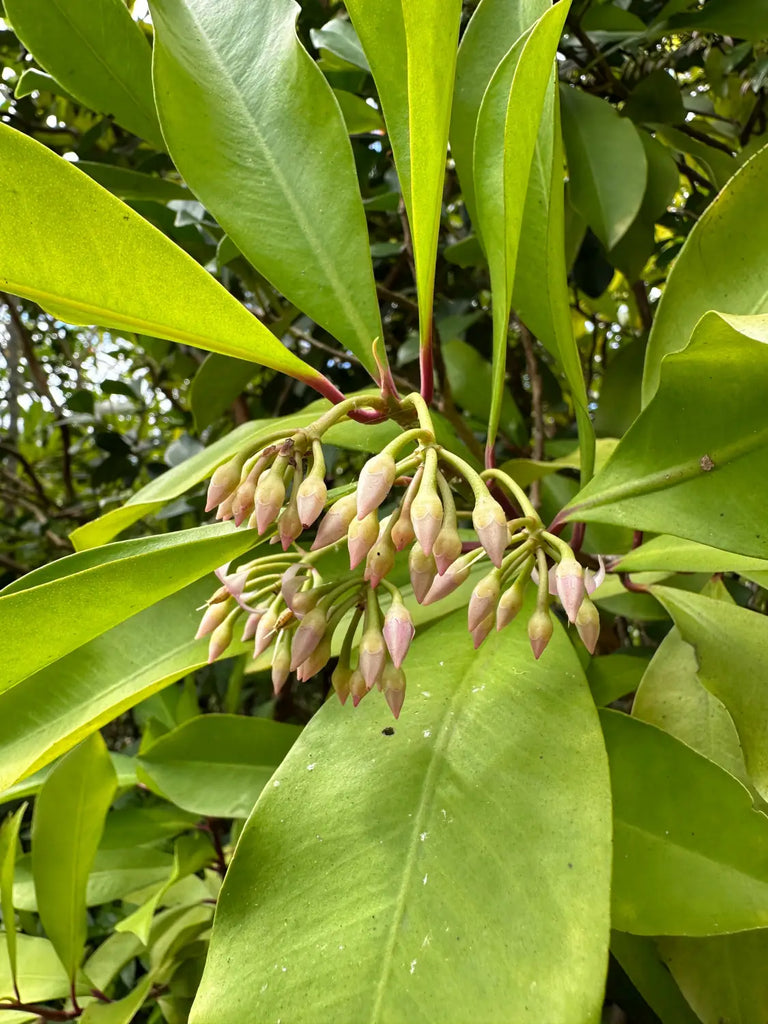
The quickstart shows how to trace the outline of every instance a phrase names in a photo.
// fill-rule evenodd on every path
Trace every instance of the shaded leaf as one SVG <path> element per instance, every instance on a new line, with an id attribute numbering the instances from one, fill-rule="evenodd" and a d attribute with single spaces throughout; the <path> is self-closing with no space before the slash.
<path id="1" fill-rule="evenodd" d="M 678 124 L 684 122 L 685 114 L 680 88 L 674 76 L 660 67 L 640 80 L 632 90 L 625 103 L 622 112 L 626 116 L 639 123 L 648 122 Z"/>
<path id="2" fill-rule="evenodd" d="M 77 168 L 115 195 L 124 200 L 146 200 L 162 202 L 179 199 L 184 200 L 189 198 L 189 192 L 184 186 L 172 180 L 109 164 L 87 161 L 77 161 Z"/>
<path id="3" fill-rule="evenodd" d="M 7 949 L 8 964 L 14 991 L 18 991 L 18 938 L 16 930 L 15 909 L 13 899 L 13 885 L 20 826 L 28 805 L 24 803 L 5 819 L 0 830 L 0 905 Z"/>
<path id="4" fill-rule="evenodd" d="M 669 18 L 666 28 L 675 31 L 713 32 L 757 42 L 763 40 L 768 34 L 768 3 L 764 0 L 709 0 L 703 9 L 673 15 Z"/>
<path id="5" fill-rule="evenodd" d="M 118 1000 L 107 1003 L 94 1002 L 86 1006 L 80 1019 L 83 1024 L 130 1024 L 147 997 L 152 985 L 152 976 L 148 973 L 138 983 L 132 992 Z"/>
<path id="6" fill-rule="evenodd" d="M 654 939 L 613 930 L 611 937 L 611 952 L 639 992 L 663 1024 L 700 1024 L 699 1018 L 692 1010 L 662 961 Z M 713 940 L 684 940 L 690 942 L 709 941 Z"/>
<path id="7" fill-rule="evenodd" d="M 599 706 L 607 705 L 623 696 L 633 693 L 638 687 L 648 666 L 648 659 L 643 656 L 620 653 L 593 657 L 585 669 L 595 703 Z"/>

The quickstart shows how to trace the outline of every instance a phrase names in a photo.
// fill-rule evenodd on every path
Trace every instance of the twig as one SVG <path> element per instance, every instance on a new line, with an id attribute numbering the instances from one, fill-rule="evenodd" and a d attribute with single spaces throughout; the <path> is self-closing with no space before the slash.
<path id="1" fill-rule="evenodd" d="M 521 342 L 525 355 L 526 369 L 530 384 L 531 392 L 532 433 L 533 439 L 532 458 L 537 461 L 542 461 L 544 456 L 544 426 L 542 392 L 542 381 L 533 345 L 533 338 L 527 327 L 521 322 L 519 326 Z M 540 480 L 536 479 L 531 486 L 531 502 L 538 511 L 540 505 Z"/>
<path id="2" fill-rule="evenodd" d="M 632 290 L 635 297 L 644 331 L 650 332 L 653 322 L 653 316 L 644 280 L 638 279 L 632 286 Z"/>

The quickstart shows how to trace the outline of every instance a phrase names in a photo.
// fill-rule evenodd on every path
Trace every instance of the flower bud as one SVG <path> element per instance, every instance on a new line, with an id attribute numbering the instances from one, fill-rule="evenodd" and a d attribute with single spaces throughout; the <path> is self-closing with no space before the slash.
<path id="1" fill-rule="evenodd" d="M 281 543 L 283 550 L 287 551 L 292 544 L 300 535 L 302 531 L 302 527 L 295 501 L 291 500 L 280 515 L 278 522 L 278 530 Z"/>
<path id="2" fill-rule="evenodd" d="M 260 656 L 270 645 L 274 636 L 275 629 L 277 622 L 277 614 L 272 606 L 259 618 L 255 633 L 254 658 Z"/>
<path id="3" fill-rule="evenodd" d="M 396 601 L 390 606 L 385 615 L 383 628 L 382 632 L 393 664 L 395 668 L 400 668 L 406 656 L 412 640 L 415 634 L 415 628 L 410 614 L 401 601 Z"/>
<path id="4" fill-rule="evenodd" d="M 326 666 L 330 659 L 332 654 L 331 643 L 331 636 L 326 634 L 310 656 L 298 667 L 297 674 L 298 679 L 303 682 L 307 681 L 316 675 Z"/>
<path id="5" fill-rule="evenodd" d="M 495 620 L 495 615 L 493 610 L 484 618 L 470 631 L 475 649 L 476 651 L 492 630 Z"/>
<path id="6" fill-rule="evenodd" d="M 327 487 L 322 479 L 317 478 L 314 474 L 310 474 L 302 481 L 297 490 L 296 501 L 299 518 L 303 527 L 308 527 L 314 523 L 321 513 L 327 500 Z"/>
<path id="7" fill-rule="evenodd" d="M 258 478 L 251 473 L 237 489 L 234 494 L 232 500 L 232 511 L 236 526 L 239 527 L 246 518 L 250 515 L 254 508 L 254 502 L 257 483 Z"/>
<path id="8" fill-rule="evenodd" d="M 414 539 L 415 535 L 410 517 L 410 511 L 401 507 L 400 513 L 392 529 L 391 534 L 392 541 L 396 551 L 401 551 L 411 543 Z"/>
<path id="9" fill-rule="evenodd" d="M 473 633 L 477 626 L 490 615 L 492 618 L 500 596 L 500 575 L 498 571 L 492 571 L 478 582 L 473 590 L 468 607 L 468 629 Z"/>
<path id="10" fill-rule="evenodd" d="M 380 679 L 386 662 L 386 649 L 383 635 L 377 624 L 365 630 L 361 639 L 359 651 L 359 667 L 368 689 L 372 688 Z"/>
<path id="11" fill-rule="evenodd" d="M 258 623 L 264 613 L 263 611 L 258 610 L 248 615 L 246 620 L 241 642 L 246 642 L 254 638 Z"/>
<path id="12" fill-rule="evenodd" d="M 532 614 L 528 622 L 528 636 L 535 659 L 539 659 L 550 640 L 553 633 L 553 626 L 549 610 L 537 607 Z"/>
<path id="13" fill-rule="evenodd" d="M 221 624 L 217 626 L 211 635 L 208 650 L 208 664 L 212 663 L 225 651 L 232 641 L 234 627 L 235 615 L 229 614 Z"/>
<path id="14" fill-rule="evenodd" d="M 259 533 L 263 534 L 276 518 L 285 499 L 285 486 L 281 476 L 279 464 L 275 463 L 270 471 L 260 477 L 255 494 L 255 509 L 256 525 Z"/>
<path id="15" fill-rule="evenodd" d="M 195 640 L 206 636 L 214 631 L 217 627 L 223 623 L 229 613 L 232 609 L 232 605 L 226 601 L 222 601 L 214 604 L 209 604 L 206 608 L 195 636 Z"/>
<path id="16" fill-rule="evenodd" d="M 582 602 L 575 619 L 576 628 L 583 643 L 590 654 L 594 654 L 600 634 L 600 620 L 599 613 L 595 605 L 589 598 L 585 597 Z"/>
<path id="17" fill-rule="evenodd" d="M 555 578 L 557 593 L 568 618 L 571 623 L 575 622 L 580 606 L 585 595 L 584 575 L 581 565 L 573 558 L 563 558 L 555 568 Z"/>
<path id="18" fill-rule="evenodd" d="M 294 635 L 291 650 L 290 669 L 294 670 L 305 661 L 320 643 L 324 636 L 328 625 L 325 613 L 321 608 L 315 608 L 306 614 L 299 624 Z"/>
<path id="19" fill-rule="evenodd" d="M 514 582 L 500 597 L 496 612 L 496 627 L 499 631 L 512 622 L 523 606 L 525 590 L 527 579 L 521 576 L 517 578 Z"/>
<path id="20" fill-rule="evenodd" d="M 470 571 L 470 563 L 468 559 L 458 559 L 451 564 L 442 576 L 437 576 L 433 581 L 428 592 L 421 603 L 425 605 L 431 604 L 449 595 L 468 579 Z"/>
<path id="21" fill-rule="evenodd" d="M 462 553 L 462 543 L 456 528 L 447 524 L 444 520 L 433 547 L 433 551 L 439 575 L 443 575 L 449 567 Z"/>
<path id="22" fill-rule="evenodd" d="M 281 595 L 286 605 L 293 610 L 293 602 L 295 595 L 300 592 L 306 581 L 306 576 L 302 574 L 300 576 L 300 572 L 304 567 L 298 562 L 289 567 L 283 574 L 281 580 Z"/>
<path id="23" fill-rule="evenodd" d="M 365 516 L 362 520 L 353 518 L 348 527 L 348 547 L 350 559 L 350 569 L 354 569 L 366 556 L 377 540 L 379 535 L 379 524 L 375 511 Z"/>
<path id="24" fill-rule="evenodd" d="M 391 534 L 383 527 L 376 542 L 368 553 L 364 578 L 369 581 L 371 586 L 375 589 L 383 578 L 391 571 L 395 563 L 396 552 L 391 539 Z"/>
<path id="25" fill-rule="evenodd" d="M 377 509 L 382 503 L 391 489 L 396 475 L 396 466 L 394 458 L 387 451 L 383 451 L 368 460 L 360 472 L 357 488 L 357 517 L 360 521 Z"/>
<path id="26" fill-rule="evenodd" d="M 350 692 L 350 681 L 353 673 L 351 667 L 340 660 L 332 674 L 331 681 L 334 689 L 342 705 L 345 704 Z"/>
<path id="27" fill-rule="evenodd" d="M 217 521 L 227 521 L 233 518 L 232 503 L 233 505 L 234 494 L 231 494 L 221 502 L 217 510 L 215 517 Z"/>
<path id="28" fill-rule="evenodd" d="M 398 719 L 404 702 L 406 686 L 405 674 L 401 668 L 395 666 L 388 662 L 382 675 L 381 686 L 386 700 L 395 718 Z"/>
<path id="29" fill-rule="evenodd" d="M 241 459 L 235 458 L 217 467 L 212 476 L 208 487 L 205 513 L 216 507 L 237 488 L 240 482 Z"/>
<path id="30" fill-rule="evenodd" d="M 410 515 L 414 532 L 423 551 L 428 555 L 432 553 L 433 546 L 440 531 L 443 518 L 443 507 L 433 483 L 431 485 L 427 478 L 423 478 L 417 494 L 411 506 Z"/>
<path id="31" fill-rule="evenodd" d="M 409 556 L 409 570 L 410 578 L 416 600 L 422 604 L 437 574 L 437 567 L 433 556 L 425 554 L 417 542 L 411 549 Z"/>
<path id="32" fill-rule="evenodd" d="M 356 497 L 353 493 L 338 499 L 326 513 L 321 523 L 310 550 L 316 550 L 334 543 L 346 536 L 349 526 L 356 513 Z"/>
<path id="33" fill-rule="evenodd" d="M 359 667 L 353 671 L 349 680 L 349 691 L 352 697 L 353 706 L 356 708 L 362 699 L 366 696 L 369 691 L 361 670 Z"/>
<path id="34" fill-rule="evenodd" d="M 322 595 L 322 591 L 314 589 L 303 590 L 295 594 L 290 608 L 297 619 L 303 619 L 305 615 L 315 607 Z"/>
<path id="35" fill-rule="evenodd" d="M 508 534 L 506 517 L 501 505 L 489 495 L 477 501 L 473 510 L 472 516 L 473 526 L 482 545 L 494 565 L 500 567 L 508 539 Z"/>
<path id="36" fill-rule="evenodd" d="M 279 693 L 290 675 L 290 652 L 291 648 L 290 639 L 290 634 L 284 631 L 279 634 L 272 662 L 271 677 L 275 696 Z"/>

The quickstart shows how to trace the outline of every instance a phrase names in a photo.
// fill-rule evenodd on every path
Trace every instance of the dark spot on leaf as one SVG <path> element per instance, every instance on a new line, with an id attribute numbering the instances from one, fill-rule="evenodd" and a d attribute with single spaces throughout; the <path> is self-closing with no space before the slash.
<path id="1" fill-rule="evenodd" d="M 395 730 L 392 726 L 387 726 L 382 730 L 382 734 L 386 736 L 390 736 L 395 734 Z"/>

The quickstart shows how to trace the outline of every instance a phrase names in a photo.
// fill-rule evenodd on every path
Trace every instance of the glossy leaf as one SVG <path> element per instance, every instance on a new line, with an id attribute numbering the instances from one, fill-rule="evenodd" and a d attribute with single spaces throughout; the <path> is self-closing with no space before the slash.
<path id="1" fill-rule="evenodd" d="M 648 937 L 613 931 L 611 937 L 611 952 L 639 992 L 663 1024 L 700 1024 L 699 1018 L 692 1010 L 662 960 L 654 940 Z M 694 943 L 714 941 L 708 940 L 677 940 Z"/>
<path id="2" fill-rule="evenodd" d="M 729 314 L 749 315 L 768 312 L 768 295 L 765 285 L 767 263 L 765 249 L 761 241 L 768 229 L 768 211 L 762 200 L 768 168 L 768 147 L 764 147 L 737 172 L 694 225 L 670 273 L 654 322 L 647 350 L 643 384 L 643 404 L 647 405 L 659 387 L 661 364 L 663 357 L 685 347 L 698 321 L 709 310 L 720 310 Z"/>
<path id="3" fill-rule="evenodd" d="M 547 0 L 522 0 L 512 5 L 505 0 L 482 0 L 475 10 L 463 35 L 458 53 L 450 130 L 451 151 L 461 186 L 463 200 L 474 226 L 478 231 L 475 195 L 474 166 L 474 142 L 478 116 L 483 97 L 496 68 L 515 42 L 528 31 L 550 6 Z"/>
<path id="4" fill-rule="evenodd" d="M 0 828 L 0 902 L 7 952 L 8 964 L 14 990 L 18 990 L 18 938 L 16 929 L 15 910 L 13 899 L 13 886 L 20 825 L 29 804 L 23 803 L 15 812 L 7 817 Z"/>
<path id="5" fill-rule="evenodd" d="M 647 181 L 647 162 L 640 136 L 631 121 L 621 117 L 607 101 L 575 88 L 563 86 L 560 91 L 563 107 L 563 131 L 567 155 L 572 202 L 607 249 L 612 248 L 627 231 L 640 209 Z"/>
<path id="6" fill-rule="evenodd" d="M 153 98 L 151 76 L 151 50 L 147 38 L 121 0 L 99 0 L 99 12 L 96 18 L 90 0 L 70 0 L 62 5 L 53 0 L 7 0 L 5 12 L 16 34 L 42 67 L 67 90 L 88 107 L 113 117 L 120 124 L 159 149 L 164 148 Z"/>
<path id="7" fill-rule="evenodd" d="M 70 982 L 52 944 L 44 938 L 19 934 L 17 938 L 18 944 L 18 979 L 19 989 L 22 999 L 30 1002 L 64 998 L 70 994 Z M 0 997 L 13 998 L 13 982 L 9 964 L 6 942 L 0 941 Z M 38 1020 L 38 1015 L 16 1016 L 15 1012 L 4 1010 L 2 1014 L 4 1020 L 17 1024 L 22 1020 Z"/>
<path id="8" fill-rule="evenodd" d="M 200 614 L 197 609 L 215 589 L 216 580 L 211 576 L 183 589 L 131 618 L 0 694 L 0 787 L 4 789 L 71 748 L 82 738 L 157 691 L 207 663 L 207 639 L 193 640 Z M 247 651 L 246 645 L 233 644 L 232 653 Z"/>
<path id="9" fill-rule="evenodd" d="M 586 671 L 593 698 L 598 706 L 603 706 L 637 690 L 648 664 L 646 657 L 617 652 L 612 654 L 593 657 L 587 666 Z"/>
<path id="10" fill-rule="evenodd" d="M 382 333 L 364 215 L 350 145 L 339 107 L 325 78 L 296 38 L 295 23 L 300 6 L 291 0 L 213 5 L 205 0 L 153 0 L 150 4 L 156 34 L 153 71 L 156 100 L 166 142 L 176 165 L 191 188 L 253 265 L 282 293 L 357 355 L 372 373 L 377 373 L 370 344 Z"/>
<path id="11" fill-rule="evenodd" d="M 109 164 L 87 161 L 77 161 L 77 168 L 86 174 L 113 194 L 124 200 L 141 200 L 163 202 L 174 200 L 187 200 L 191 198 L 188 190 L 182 185 L 172 180 Z"/>
<path id="12" fill-rule="evenodd" d="M 348 0 L 347 8 L 371 68 L 383 111 L 411 231 L 419 306 L 420 344 L 423 352 L 431 347 L 433 291 L 452 94 L 455 72 L 461 5 L 460 0 L 422 0 L 417 4 L 400 0 L 379 0 L 374 4 L 361 0 Z M 432 373 L 431 359 L 422 360 L 422 372 Z"/>
<path id="13" fill-rule="evenodd" d="M 734 572 L 749 577 L 753 574 L 768 571 L 768 560 L 746 556 L 673 536 L 663 535 L 651 539 L 621 557 L 616 567 L 622 571 L 639 572 L 660 570 L 674 572 L 702 572 L 713 573 Z"/>
<path id="14" fill-rule="evenodd" d="M 69 574 L 0 596 L 0 617 L 5 625 L 0 638 L 0 658 L 4 666 L 1 689 L 6 689 L 145 608 L 166 597 L 252 547 L 259 537 L 254 530 L 236 531 L 229 523 L 114 544 L 113 553 L 107 547 L 70 556 L 55 563 L 57 571 Z M 30 631 L 35 643 L 29 643 Z"/>
<path id="15" fill-rule="evenodd" d="M 753 611 L 698 595 L 656 586 L 653 591 L 672 616 L 683 639 L 693 647 L 698 668 L 698 679 L 727 709 L 737 732 L 749 777 L 762 797 L 768 797 L 768 744 L 766 740 L 765 723 L 768 712 L 768 692 L 765 681 L 768 670 L 768 618 Z"/>
<path id="16" fill-rule="evenodd" d="M 0 125 L 0 233 L 6 237 L 25 237 L 25 246 L 5 247 L 0 255 L 0 288 L 35 301 L 63 321 L 76 324 L 95 324 L 120 331 L 138 332 L 261 363 L 320 387 L 326 379 L 281 345 L 268 330 L 199 265 L 158 230 L 76 168 L 39 143 L 5 125 Z"/>
<path id="17" fill-rule="evenodd" d="M 102 1003 L 95 1001 L 86 1006 L 80 1019 L 83 1024 L 130 1024 L 147 997 L 151 988 L 153 979 L 151 975 L 147 974 L 138 983 L 131 993 L 121 999 L 107 1003 Z"/>
<path id="18" fill-rule="evenodd" d="M 641 681 L 633 702 L 632 715 L 671 734 L 739 779 L 747 787 L 749 783 L 738 735 L 732 719 L 722 702 L 703 686 L 697 675 L 698 664 L 696 650 L 691 644 L 683 640 L 678 629 L 673 627 L 658 648 Z"/>
<path id="19" fill-rule="evenodd" d="M 763 927 L 768 923 L 768 867 L 764 853 L 768 835 L 768 818 L 753 809 L 749 792 L 729 774 L 665 732 L 618 712 L 603 710 L 600 714 L 610 763 L 614 813 L 614 850 L 612 896 L 612 922 L 619 930 L 648 935 L 670 934 L 699 936 Z"/>
<path id="20" fill-rule="evenodd" d="M 757 930 L 737 934 L 696 939 L 667 937 L 658 941 L 661 957 L 702 1024 L 751 1024 L 768 1019 L 768 983 L 766 979 L 765 964 L 768 953 L 768 931 Z"/>
<path id="21" fill-rule="evenodd" d="M 713 32 L 757 42 L 763 40 L 768 34 L 768 4 L 763 0 L 709 0 L 705 8 L 675 15 L 666 23 L 669 30 L 680 31 Z"/>
<path id="22" fill-rule="evenodd" d="M 247 817 L 267 781 L 285 757 L 301 731 L 298 727 L 268 720 L 237 715 L 209 714 L 193 718 L 163 736 L 142 753 L 139 763 L 144 780 L 161 795 L 183 809 L 207 816 L 228 818 Z"/>
<path id="23" fill-rule="evenodd" d="M 116 791 L 117 781 L 104 741 L 97 732 L 63 758 L 47 779 L 36 800 L 32 828 L 32 866 L 38 910 L 42 924 L 70 978 L 74 979 L 84 951 L 86 938 L 86 884 L 101 836 L 106 815 Z"/>
<path id="24" fill-rule="evenodd" d="M 493 446 L 499 423 L 505 375 L 508 326 L 528 182 L 547 92 L 553 73 L 553 63 L 569 3 L 561 0 L 537 21 L 527 37 L 515 43 L 496 69 L 485 92 L 478 115 L 474 144 L 474 178 L 476 189 L 477 225 L 489 263 L 493 301 L 493 384 L 487 446 Z"/>
<path id="25" fill-rule="evenodd" d="M 263 794 L 242 834 L 221 894 L 211 951 L 191 1019 L 194 1024 L 234 1024 L 257 999 L 261 1015 L 304 1020 L 435 1021 L 492 1020 L 582 1022 L 596 1020 L 602 1000 L 607 934 L 609 812 L 606 778 L 593 707 L 573 649 L 559 630 L 539 663 L 532 661 L 523 623 L 493 635 L 476 654 L 465 632 L 466 612 L 460 609 L 438 627 L 420 632 L 408 657 L 408 699 L 391 736 L 381 732 L 393 719 L 376 691 L 354 712 L 332 700 L 314 717 Z M 270 934 L 267 946 L 256 937 Z"/>
<path id="26" fill-rule="evenodd" d="M 563 517 L 622 525 L 636 529 L 667 533 L 673 525 L 677 536 L 762 559 L 768 556 L 768 533 L 761 527 L 768 498 L 768 431 L 765 420 L 765 395 L 768 381 L 768 317 L 733 317 L 711 313 L 701 320 L 686 350 L 666 357 L 659 390 L 620 443 L 605 468 L 577 496 Z M 726 499 L 738 493 L 738 501 Z"/>
<path id="27" fill-rule="evenodd" d="M 351 23 L 340 18 L 334 18 L 327 22 L 319 29 L 310 29 L 310 37 L 313 45 L 320 50 L 325 50 L 344 61 L 365 71 L 371 71 L 359 40 Z"/>
<path id="28" fill-rule="evenodd" d="M 381 134 L 384 129 L 384 124 L 381 114 L 361 97 L 345 90 L 335 89 L 334 94 L 343 116 L 347 131 L 350 135 L 374 133 Z"/>

